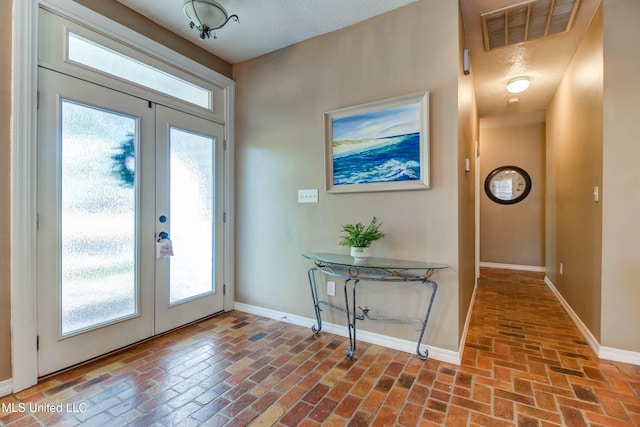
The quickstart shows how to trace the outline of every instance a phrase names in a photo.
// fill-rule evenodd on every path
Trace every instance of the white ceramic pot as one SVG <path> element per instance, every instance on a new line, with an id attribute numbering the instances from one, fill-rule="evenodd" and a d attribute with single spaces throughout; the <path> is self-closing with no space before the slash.
<path id="1" fill-rule="evenodd" d="M 351 255 L 356 263 L 363 263 L 367 261 L 367 260 L 371 255 L 371 248 L 369 247 L 351 247 Z"/>

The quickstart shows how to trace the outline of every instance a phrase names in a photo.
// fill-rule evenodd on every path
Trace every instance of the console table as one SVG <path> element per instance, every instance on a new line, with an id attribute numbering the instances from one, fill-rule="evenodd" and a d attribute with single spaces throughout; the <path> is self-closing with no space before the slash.
<path id="1" fill-rule="evenodd" d="M 309 281 L 317 322 L 311 329 L 316 334 L 322 330 L 321 305 L 327 306 L 346 314 L 350 346 L 346 351 L 347 357 L 353 359 L 356 349 L 356 320 L 363 320 L 405 322 L 414 322 L 420 325 L 416 353 L 420 359 L 425 360 L 428 356 L 428 350 L 422 353 L 420 348 L 437 290 L 437 283 L 430 278 L 436 270 L 445 269 L 446 265 L 423 262 L 379 258 L 371 257 L 364 263 L 356 263 L 352 256 L 340 254 L 310 252 L 302 254 L 306 258 L 313 261 L 315 265 L 308 270 Z M 387 282 L 391 284 L 406 282 L 419 282 L 430 287 L 429 302 L 423 319 L 405 318 L 383 318 L 370 316 L 368 307 L 358 307 L 356 301 L 356 288 L 360 281 Z M 345 307 L 340 307 L 320 299 L 316 281 L 316 272 L 344 279 L 344 291 Z M 351 284 L 351 292 L 348 291 Z"/>

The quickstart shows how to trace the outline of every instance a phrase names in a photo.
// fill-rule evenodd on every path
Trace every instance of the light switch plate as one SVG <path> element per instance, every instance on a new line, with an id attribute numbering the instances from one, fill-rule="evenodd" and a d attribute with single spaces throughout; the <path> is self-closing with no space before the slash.
<path id="1" fill-rule="evenodd" d="M 299 189 L 298 192 L 298 203 L 318 203 L 318 189 Z"/>

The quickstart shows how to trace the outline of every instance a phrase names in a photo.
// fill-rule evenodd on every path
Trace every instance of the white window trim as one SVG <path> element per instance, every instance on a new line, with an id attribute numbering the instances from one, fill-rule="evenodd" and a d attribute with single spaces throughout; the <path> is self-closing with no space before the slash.
<path id="1" fill-rule="evenodd" d="M 12 385 L 14 393 L 37 384 L 37 293 L 36 270 L 36 201 L 37 93 L 37 20 L 39 4 L 65 17 L 88 24 L 100 31 L 128 44 L 140 47 L 143 51 L 174 65 L 183 67 L 222 88 L 224 92 L 224 113 L 226 146 L 225 159 L 225 208 L 226 218 L 224 242 L 225 259 L 224 263 L 226 291 L 224 307 L 226 311 L 233 309 L 234 301 L 234 193 L 234 116 L 235 86 L 234 81 L 183 56 L 144 36 L 70 0 L 13 0 L 12 68 L 11 167 L 11 321 Z"/>

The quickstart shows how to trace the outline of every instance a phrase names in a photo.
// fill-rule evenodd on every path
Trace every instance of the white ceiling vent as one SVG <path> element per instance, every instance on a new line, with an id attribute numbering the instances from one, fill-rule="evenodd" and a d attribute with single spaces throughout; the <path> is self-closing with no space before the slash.
<path id="1" fill-rule="evenodd" d="M 512 6 L 481 14 L 485 51 L 545 37 L 555 34 L 570 31 L 581 0 L 531 0 Z"/>

